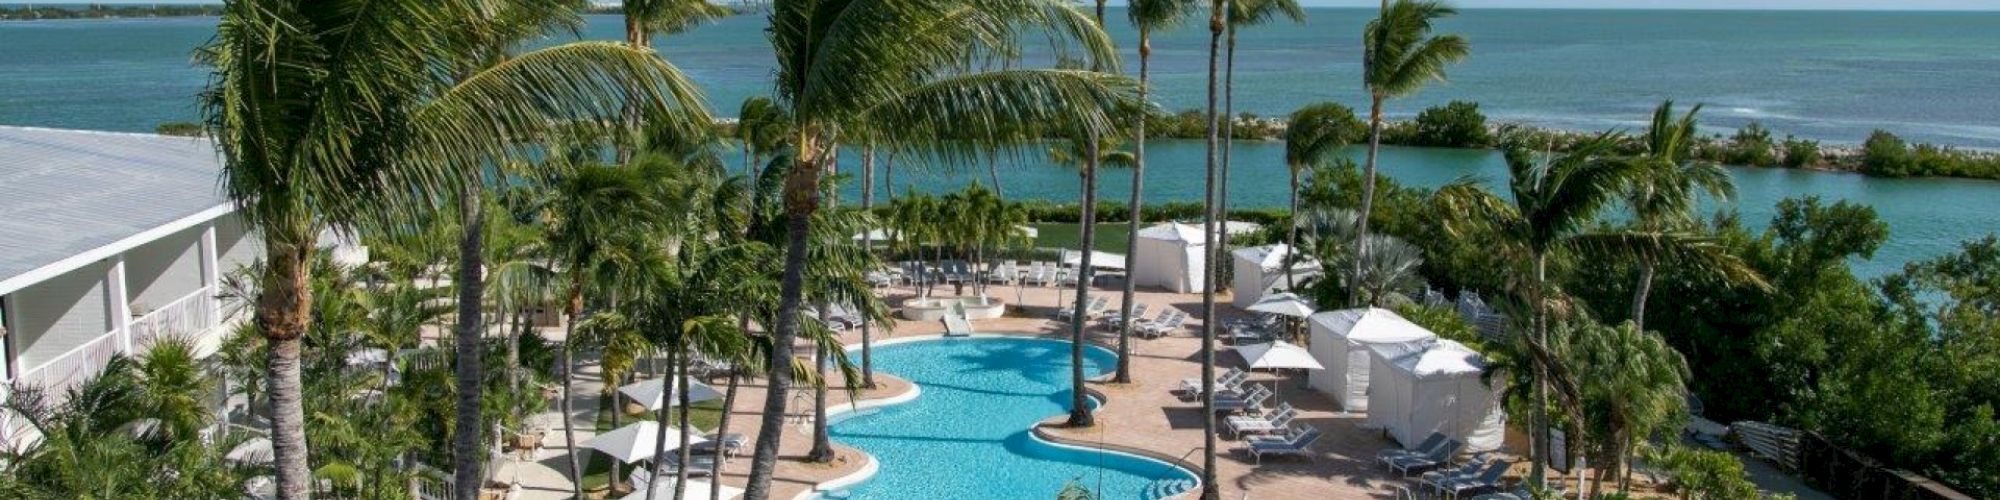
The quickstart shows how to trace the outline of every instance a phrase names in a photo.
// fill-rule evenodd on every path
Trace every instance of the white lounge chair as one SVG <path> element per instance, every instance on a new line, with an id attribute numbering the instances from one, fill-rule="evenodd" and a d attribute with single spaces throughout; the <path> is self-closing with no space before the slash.
<path id="1" fill-rule="evenodd" d="M 1184 313 L 1180 313 L 1176 310 L 1169 316 L 1161 321 L 1142 325 L 1137 330 L 1142 337 L 1151 338 L 1163 337 L 1181 328 L 1188 317 Z"/>
<path id="2" fill-rule="evenodd" d="M 1125 321 L 1125 316 L 1119 312 L 1114 312 L 1107 315 L 1103 318 L 1104 324 L 1108 329 L 1120 329 Z M 1150 308 L 1150 304 L 1144 303 L 1140 303 L 1135 305 L 1132 311 L 1131 317 L 1136 318 L 1143 318 Z"/>
<path id="3" fill-rule="evenodd" d="M 1266 455 L 1297 456 L 1304 456 L 1311 458 L 1312 454 L 1310 447 L 1320 437 L 1321 433 L 1317 428 L 1306 427 L 1304 431 L 1290 440 L 1283 442 L 1271 442 L 1265 441 L 1251 442 L 1246 449 L 1255 459 L 1256 463 L 1261 464 L 1261 458 Z"/>

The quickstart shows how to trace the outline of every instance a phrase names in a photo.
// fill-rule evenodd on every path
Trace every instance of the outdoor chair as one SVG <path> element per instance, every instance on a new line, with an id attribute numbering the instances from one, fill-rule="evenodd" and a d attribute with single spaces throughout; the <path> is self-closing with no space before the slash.
<path id="1" fill-rule="evenodd" d="M 1114 311 L 1103 318 L 1104 325 L 1110 329 L 1117 329 L 1122 327 L 1125 322 L 1125 316 Z M 1150 308 L 1150 304 L 1140 303 L 1135 305 L 1132 311 L 1131 317 L 1136 318 L 1143 318 Z"/>
<path id="2" fill-rule="evenodd" d="M 1453 482 L 1461 479 L 1477 477 L 1489 461 L 1489 455 L 1481 453 L 1455 467 L 1426 472 L 1419 476 L 1417 480 L 1419 484 L 1427 490 L 1436 489 Z"/>
<path id="3" fill-rule="evenodd" d="M 1225 396 L 1219 393 L 1214 402 L 1214 409 L 1219 413 L 1232 413 L 1255 410 L 1260 410 L 1264 402 L 1271 396 L 1272 392 L 1263 385 L 1253 384 L 1253 388 L 1241 398 Z"/>
<path id="4" fill-rule="evenodd" d="M 1303 433 L 1286 442 L 1252 442 L 1247 449 L 1253 456 L 1256 463 L 1261 464 L 1261 458 L 1266 455 L 1295 456 L 1305 456 L 1311 459 L 1312 453 L 1309 448 L 1320 437 L 1321 432 L 1315 428 L 1307 427 Z"/>
<path id="5" fill-rule="evenodd" d="M 1283 403 L 1279 409 L 1271 415 L 1266 417 L 1251 417 L 1235 416 L 1228 419 L 1227 424 L 1233 434 L 1239 437 L 1249 434 L 1265 434 L 1285 430 L 1296 416 L 1296 410 L 1287 403 Z"/>
<path id="6" fill-rule="evenodd" d="M 1441 433 L 1432 433 L 1416 447 L 1410 449 L 1392 448 L 1381 451 L 1376 455 L 1377 461 L 1387 465 L 1392 459 L 1425 456 L 1433 453 L 1436 449 L 1445 445 L 1449 438 Z"/>
<path id="7" fill-rule="evenodd" d="M 1399 472 L 1402 476 L 1407 477 L 1413 472 L 1421 472 L 1440 467 L 1448 463 L 1450 458 L 1463 446 L 1460 442 L 1453 440 L 1448 440 L 1444 446 L 1434 449 L 1432 453 L 1421 456 L 1396 458 L 1388 461 L 1389 467 L 1392 471 Z"/>
<path id="8" fill-rule="evenodd" d="M 1157 323 L 1150 323 L 1140 326 L 1138 330 L 1142 337 L 1149 338 L 1158 338 L 1166 336 L 1170 333 L 1179 330 L 1187 318 L 1185 314 L 1174 311 L 1172 315 Z"/>
<path id="9" fill-rule="evenodd" d="M 1234 391 L 1241 382 L 1249 376 L 1247 372 L 1239 368 L 1231 367 L 1217 378 L 1215 387 L 1222 392 Z M 1201 392 L 1201 378 L 1183 378 L 1176 391 L 1198 396 Z"/>
<path id="10" fill-rule="evenodd" d="M 1507 460 L 1497 459 L 1492 461 L 1482 473 L 1474 477 L 1461 477 L 1449 482 L 1436 485 L 1441 496 L 1455 498 L 1468 492 L 1491 491 L 1499 489 L 1503 478 L 1511 465 Z"/>

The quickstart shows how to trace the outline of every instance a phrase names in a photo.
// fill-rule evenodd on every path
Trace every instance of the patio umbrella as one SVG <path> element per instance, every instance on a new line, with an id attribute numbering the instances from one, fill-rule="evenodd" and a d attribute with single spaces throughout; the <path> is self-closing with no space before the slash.
<path id="1" fill-rule="evenodd" d="M 1127 268 L 1126 255 L 1099 251 L 1092 251 L 1092 266 L 1097 268 L 1116 269 L 1122 270 Z M 1062 264 L 1069 266 L 1080 265 L 1082 255 L 1081 251 L 1067 250 L 1062 250 L 1060 254 Z"/>
<path id="2" fill-rule="evenodd" d="M 708 481 L 690 480 L 685 485 L 685 491 L 681 499 L 686 500 L 705 500 L 709 498 L 711 488 L 720 488 L 719 499 L 728 500 L 736 498 L 743 494 L 745 490 L 725 485 L 716 485 Z M 671 499 L 672 482 L 668 481 L 656 487 L 660 491 L 655 495 L 655 499 Z M 621 500 L 647 500 L 645 488 L 638 488 L 632 493 L 622 498 Z"/>
<path id="3" fill-rule="evenodd" d="M 658 410 L 663 407 L 663 398 L 666 394 L 663 381 L 670 379 L 662 377 L 621 386 L 618 392 L 643 405 L 649 410 Z M 698 402 L 721 399 L 723 394 L 707 384 L 691 379 L 687 381 L 689 402 Z M 666 402 L 665 406 L 678 406 L 680 398 L 676 393 L 671 402 Z"/>
<path id="4" fill-rule="evenodd" d="M 878 242 L 891 242 L 898 239 L 896 233 L 892 231 L 878 228 L 863 232 L 854 234 L 851 239 L 857 242 L 871 240 Z"/>
<path id="5" fill-rule="evenodd" d="M 598 435 L 584 442 L 582 446 L 604 452 L 621 463 L 626 463 L 651 458 L 654 452 L 654 445 L 660 429 L 657 422 L 648 420 L 628 425 L 606 433 Z M 678 450 L 684 444 L 679 441 L 679 430 L 675 428 L 667 432 L 664 451 Z M 698 433 L 691 433 L 688 445 L 697 444 L 708 441 Z"/>
<path id="6" fill-rule="evenodd" d="M 1236 348 L 1236 352 L 1242 356 L 1251 369 L 1296 369 L 1319 370 L 1325 368 L 1304 348 L 1286 341 L 1275 341 L 1267 343 L 1244 345 Z"/>
<path id="7" fill-rule="evenodd" d="M 1312 304 L 1293 293 L 1288 292 L 1266 296 L 1246 309 L 1250 311 L 1277 314 L 1297 318 L 1305 318 L 1316 312 Z"/>

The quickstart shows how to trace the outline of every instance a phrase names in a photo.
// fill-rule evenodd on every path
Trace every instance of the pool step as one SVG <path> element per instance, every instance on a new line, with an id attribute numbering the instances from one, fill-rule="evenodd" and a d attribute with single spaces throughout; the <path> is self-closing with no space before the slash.
<path id="1" fill-rule="evenodd" d="M 1146 498 L 1146 500 L 1160 500 L 1160 498 L 1173 498 L 1194 489 L 1194 480 L 1157 480 L 1147 485 L 1145 494 L 1140 494 L 1140 498 Z"/>
<path id="2" fill-rule="evenodd" d="M 964 316 L 960 314 L 947 314 L 942 318 L 946 331 L 945 336 L 952 337 L 962 337 L 969 336 L 972 332 L 972 327 Z"/>

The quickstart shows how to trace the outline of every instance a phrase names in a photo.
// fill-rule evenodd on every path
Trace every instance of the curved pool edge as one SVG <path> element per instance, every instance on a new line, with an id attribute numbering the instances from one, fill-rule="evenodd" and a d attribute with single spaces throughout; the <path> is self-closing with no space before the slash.
<path id="1" fill-rule="evenodd" d="M 1113 455 L 1157 462 L 1161 465 L 1181 469 L 1194 481 L 1193 487 L 1180 493 L 1160 500 L 1170 500 L 1188 498 L 1202 489 L 1200 468 L 1184 461 L 1148 450 L 1114 444 L 1087 442 L 1077 442 L 1047 433 L 1044 428 L 1052 425 L 1047 421 L 1061 416 L 1059 414 L 1029 426 L 1029 434 L 1032 442 L 1055 447 Z M 860 447 L 840 444 L 858 453 L 867 460 L 860 469 L 849 474 L 819 482 L 793 496 L 791 500 L 813 500 L 824 492 L 854 486 L 865 482 L 880 472 L 880 463 L 873 454 Z M 952 337 L 941 334 L 929 334 L 898 337 L 872 343 L 872 347 L 915 342 L 991 338 L 1035 339 L 1057 342 L 1073 342 L 1068 339 L 1050 337 L 1045 335 L 1021 332 L 1017 333 L 976 333 L 965 336 Z M 829 410 L 826 417 L 830 423 L 835 416 L 868 409 L 899 405 L 918 399 L 922 393 L 921 385 L 913 381 L 905 380 L 910 389 L 894 396 L 861 400 Z M 1100 409 L 1111 400 L 1102 391 L 1086 387 L 1086 393 L 1096 400 Z M 1107 382 L 1115 374 L 1108 373 L 1089 379 L 1099 383 Z M 1111 348 L 1093 343 L 1085 345 L 1109 350 L 1116 354 Z M 843 349 L 851 353 L 860 351 L 859 345 Z"/>

